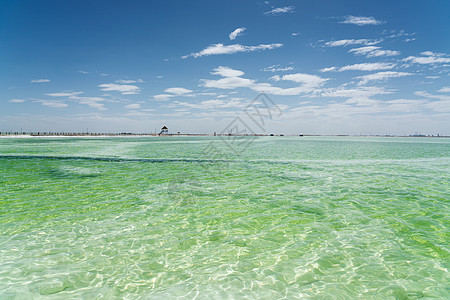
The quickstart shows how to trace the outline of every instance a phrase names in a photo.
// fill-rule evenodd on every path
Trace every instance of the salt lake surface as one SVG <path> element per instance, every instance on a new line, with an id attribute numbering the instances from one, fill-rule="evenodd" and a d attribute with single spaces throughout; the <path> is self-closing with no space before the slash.
<path id="1" fill-rule="evenodd" d="M 0 299 L 66 299 L 73 298 L 96 299 L 284 299 L 345 299 L 359 297 L 369 299 L 450 299 L 448 266 L 449 262 L 450 139 L 434 138 L 290 137 L 227 138 L 211 137 L 126 137 L 120 138 L 56 138 L 0 139 Z"/>

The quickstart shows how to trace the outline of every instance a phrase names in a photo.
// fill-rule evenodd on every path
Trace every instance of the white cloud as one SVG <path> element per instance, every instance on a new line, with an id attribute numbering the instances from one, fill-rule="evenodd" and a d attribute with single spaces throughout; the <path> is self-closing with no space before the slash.
<path id="1" fill-rule="evenodd" d="M 137 79 L 139 80 L 116 80 L 115 83 L 124 84 L 139 83 L 141 83 L 145 82 L 141 79 Z"/>
<path id="2" fill-rule="evenodd" d="M 443 54 L 441 53 L 435 53 L 431 51 L 424 51 L 420 53 L 421 55 L 428 56 L 443 56 Z"/>
<path id="3" fill-rule="evenodd" d="M 48 79 L 35 79 L 30 81 L 32 83 L 46 83 L 51 81 Z"/>
<path id="4" fill-rule="evenodd" d="M 431 51 L 426 51 L 424 52 L 419 53 L 424 56 L 420 57 L 414 56 L 410 56 L 404 59 L 404 61 L 409 61 L 413 63 L 422 64 L 433 64 L 450 63 L 450 57 L 445 57 L 448 55 L 440 53 L 435 53 Z"/>
<path id="5" fill-rule="evenodd" d="M 254 80 L 238 77 L 227 77 L 217 80 L 202 80 L 203 82 L 203 86 L 206 87 L 212 88 L 229 89 L 233 89 L 245 87 L 250 87 L 254 84 Z"/>
<path id="6" fill-rule="evenodd" d="M 339 68 L 333 67 L 325 68 L 320 70 L 321 72 L 338 71 L 338 72 L 354 70 L 357 71 L 375 71 L 380 70 L 391 69 L 395 67 L 396 65 L 392 63 L 362 63 L 360 64 L 349 65 Z"/>
<path id="7" fill-rule="evenodd" d="M 326 82 L 329 79 L 320 77 L 320 76 L 301 73 L 298 73 L 294 74 L 283 75 L 280 80 L 294 81 L 292 82 L 301 83 L 312 87 L 316 87 L 320 86 Z"/>
<path id="8" fill-rule="evenodd" d="M 334 67 L 329 67 L 321 69 L 320 72 L 329 72 L 336 71 L 337 69 L 337 68 L 333 66 Z"/>
<path id="9" fill-rule="evenodd" d="M 154 100 L 159 101 L 167 101 L 171 98 L 176 96 L 173 94 L 158 94 L 160 95 L 155 95 L 153 96 Z"/>
<path id="10" fill-rule="evenodd" d="M 60 92 L 58 93 L 50 93 L 46 94 L 46 95 L 54 97 L 67 97 L 74 96 L 84 93 L 82 92 Z"/>
<path id="11" fill-rule="evenodd" d="M 434 95 L 424 91 L 418 91 L 414 93 L 414 94 L 430 99 L 436 99 L 438 100 L 433 100 L 429 102 L 425 105 L 425 107 L 433 110 L 439 112 L 450 112 L 450 95 Z"/>
<path id="12" fill-rule="evenodd" d="M 63 108 L 68 107 L 68 104 L 65 103 L 61 101 L 55 100 L 34 100 L 34 102 L 37 102 L 44 106 L 46 106 L 54 108 Z"/>
<path id="13" fill-rule="evenodd" d="M 225 77 L 218 80 L 203 80 L 203 86 L 211 88 L 230 89 L 234 89 L 244 87 L 251 87 L 255 82 L 252 80 L 240 77 L 246 73 L 239 70 L 235 70 L 228 67 L 220 66 L 215 68 L 211 74 L 220 76 Z"/>
<path id="14" fill-rule="evenodd" d="M 247 29 L 245 27 L 241 27 L 239 28 L 238 28 L 229 34 L 229 39 L 232 40 L 236 39 L 236 37 L 237 37 Z"/>
<path id="15" fill-rule="evenodd" d="M 292 81 L 297 83 L 301 83 L 301 85 L 293 88 L 282 88 L 273 86 L 268 83 L 258 83 L 254 80 L 240 77 L 245 73 L 239 70 L 235 70 L 225 67 L 221 67 L 220 71 L 216 71 L 220 68 L 216 68 L 212 74 L 222 76 L 223 78 L 216 80 L 202 80 L 202 86 L 210 88 L 228 89 L 245 88 L 249 88 L 255 91 L 260 92 L 277 95 L 298 95 L 302 93 L 306 93 L 311 92 L 328 80 L 314 75 L 298 73 L 285 75 L 281 77 L 278 75 L 273 76 L 272 79 L 277 80 L 283 80 Z"/>
<path id="16" fill-rule="evenodd" d="M 291 6 L 287 6 L 285 7 L 281 7 L 275 8 L 271 10 L 264 13 L 266 15 L 276 15 L 284 13 L 294 12 L 295 7 Z"/>
<path id="17" fill-rule="evenodd" d="M 381 87 L 376 87 L 370 86 L 372 87 L 360 87 L 351 89 L 341 88 L 343 87 L 336 88 L 326 89 L 320 92 L 317 96 L 324 97 L 351 98 L 349 99 L 360 98 L 368 98 L 373 96 L 380 95 L 390 94 L 391 92 L 387 91 Z"/>
<path id="18" fill-rule="evenodd" d="M 383 72 L 380 72 L 372 74 L 356 77 L 357 78 L 362 80 L 357 84 L 359 85 L 363 85 L 368 83 L 372 81 L 383 80 L 390 78 L 396 78 L 401 77 L 415 75 L 412 73 L 402 72 L 387 71 Z"/>
<path id="19" fill-rule="evenodd" d="M 220 66 L 216 68 L 210 74 L 217 75 L 224 77 L 238 77 L 244 75 L 245 73 L 239 70 L 235 70 L 228 67 Z"/>
<path id="20" fill-rule="evenodd" d="M 191 90 L 180 87 L 172 87 L 174 88 L 169 88 L 165 89 L 165 92 L 168 93 L 176 95 L 182 95 L 184 94 L 194 92 Z"/>
<path id="21" fill-rule="evenodd" d="M 81 101 L 78 103 L 88 105 L 89 107 L 94 108 L 98 110 L 107 110 L 104 106 L 104 104 L 103 103 L 93 102 L 85 101 Z"/>
<path id="22" fill-rule="evenodd" d="M 22 99 L 12 99 L 10 100 L 9 101 L 9 102 L 14 103 L 22 103 L 26 101 Z"/>
<path id="23" fill-rule="evenodd" d="M 189 55 L 184 56 L 181 58 L 186 58 L 192 56 L 196 58 L 204 56 L 213 55 L 229 54 L 233 54 L 241 52 L 251 52 L 261 50 L 269 50 L 281 47 L 284 44 L 274 43 L 272 44 L 263 44 L 256 46 L 247 46 L 238 44 L 228 45 L 218 44 L 214 44 L 204 49 L 197 53 L 193 53 Z"/>
<path id="24" fill-rule="evenodd" d="M 443 87 L 439 90 L 437 91 L 439 92 L 446 93 L 450 93 L 450 87 Z"/>
<path id="25" fill-rule="evenodd" d="M 85 97 L 73 96 L 68 97 L 72 100 L 77 100 L 79 104 L 82 104 L 90 106 L 88 107 L 94 108 L 100 110 L 107 110 L 104 106 L 104 104 L 99 102 L 105 101 L 104 100 L 106 99 L 99 97 Z"/>
<path id="26" fill-rule="evenodd" d="M 434 95 L 429 93 L 425 91 L 417 91 L 413 94 L 420 96 L 432 99 L 436 99 L 450 101 L 450 95 Z"/>
<path id="27" fill-rule="evenodd" d="M 117 91 L 123 94 L 136 94 L 140 92 L 140 88 L 138 86 L 132 85 L 123 85 L 112 83 L 108 83 L 110 84 L 102 84 L 98 85 L 101 89 L 103 91 Z"/>
<path id="28" fill-rule="evenodd" d="M 235 108 L 241 108 L 245 107 L 249 104 L 245 102 L 241 102 L 242 98 L 233 98 L 235 99 L 226 100 L 216 99 L 210 100 L 206 100 L 199 103 L 190 103 L 186 102 L 174 101 L 171 107 L 183 106 L 186 107 L 196 109 L 201 109 L 208 110 L 212 109 Z"/>
<path id="29" fill-rule="evenodd" d="M 125 106 L 126 109 L 140 109 L 141 107 L 142 106 L 138 103 L 133 103 L 135 104 L 130 104 Z"/>
<path id="30" fill-rule="evenodd" d="M 295 68 L 291 67 L 283 67 L 279 65 L 274 65 L 267 67 L 261 70 L 263 71 L 268 72 L 282 72 L 291 71 Z"/>
<path id="31" fill-rule="evenodd" d="M 384 23 L 381 21 L 377 20 L 373 17 L 369 17 L 353 16 L 346 16 L 344 21 L 340 22 L 341 23 L 348 24 L 352 24 L 360 26 L 369 25 L 378 25 Z"/>
<path id="32" fill-rule="evenodd" d="M 380 51 L 381 47 L 373 46 L 366 46 L 364 47 L 356 48 L 349 50 L 349 53 L 353 53 L 357 55 L 363 55 L 369 58 L 372 57 L 389 56 L 393 56 L 400 55 L 400 51 L 386 50 L 381 50 Z"/>
<path id="33" fill-rule="evenodd" d="M 377 44 L 383 41 L 381 40 L 359 39 L 344 39 L 342 40 L 333 41 L 327 42 L 326 41 L 325 46 L 330 47 L 349 46 L 350 45 L 366 45 L 368 46 Z"/>
<path id="34" fill-rule="evenodd" d="M 302 33 L 296 32 L 291 33 L 292 36 L 297 36 L 301 34 Z"/>

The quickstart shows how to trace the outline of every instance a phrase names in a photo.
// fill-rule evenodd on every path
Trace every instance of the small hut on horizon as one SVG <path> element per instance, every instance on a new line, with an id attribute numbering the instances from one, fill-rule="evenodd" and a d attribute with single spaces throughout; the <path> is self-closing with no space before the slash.
<path id="1" fill-rule="evenodd" d="M 167 135 L 169 134 L 168 129 L 168 127 L 164 126 L 161 128 L 161 133 L 160 131 L 159 135 Z"/>

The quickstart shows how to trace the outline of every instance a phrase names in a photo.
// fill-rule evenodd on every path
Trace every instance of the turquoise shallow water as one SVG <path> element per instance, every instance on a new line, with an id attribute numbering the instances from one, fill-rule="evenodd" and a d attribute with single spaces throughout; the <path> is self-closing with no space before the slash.
<path id="1" fill-rule="evenodd" d="M 217 137 L 123 138 L 58 138 L 0 139 L 0 299 L 163 299 L 294 299 L 298 298 L 337 299 L 359 298 L 372 299 L 450 299 L 448 267 L 449 259 L 450 139 L 416 138 L 251 137 L 221 140 Z"/>

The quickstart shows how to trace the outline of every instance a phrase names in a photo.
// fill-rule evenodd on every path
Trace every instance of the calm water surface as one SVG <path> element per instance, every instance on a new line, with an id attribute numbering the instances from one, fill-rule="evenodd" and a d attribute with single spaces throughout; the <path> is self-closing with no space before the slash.
<path id="1" fill-rule="evenodd" d="M 178 299 L 346 299 L 358 297 L 368 299 L 450 299 L 448 266 L 449 262 L 450 139 L 412 138 L 252 137 L 222 140 L 217 137 L 122 138 L 0 138 L 0 299 Z"/>

